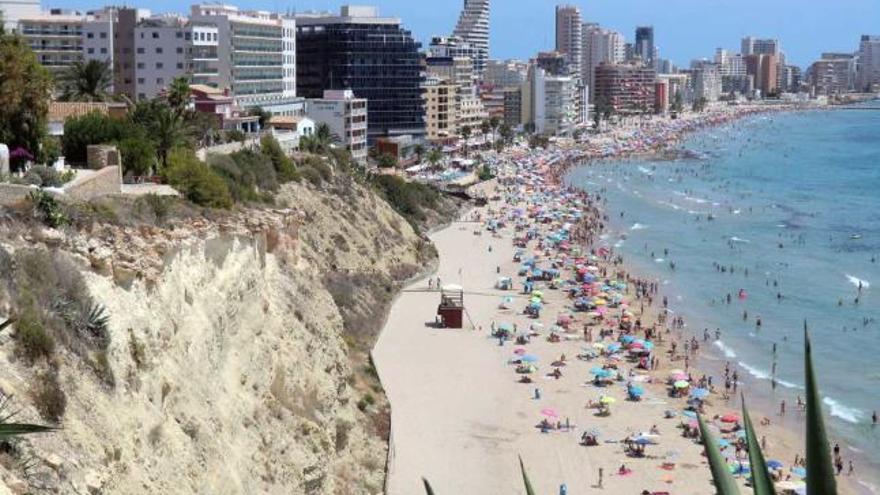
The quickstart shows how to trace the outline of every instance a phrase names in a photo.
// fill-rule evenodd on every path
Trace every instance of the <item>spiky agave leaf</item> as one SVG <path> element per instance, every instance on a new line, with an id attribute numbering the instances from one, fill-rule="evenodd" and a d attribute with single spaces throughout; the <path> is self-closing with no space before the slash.
<path id="1" fill-rule="evenodd" d="M 521 469 L 523 480 L 527 495 L 535 495 L 535 493 L 528 476 L 526 472 L 522 458 L 519 455 L 519 461 Z"/>
<path id="2" fill-rule="evenodd" d="M 0 331 L 4 330 L 7 327 L 16 321 L 15 317 L 11 317 L 0 323 Z"/>
<path id="3" fill-rule="evenodd" d="M 742 396 L 742 409 L 744 426 L 746 433 L 750 465 L 752 477 L 753 493 L 756 495 L 775 495 L 775 489 L 767 465 L 751 420 L 746 405 L 744 396 Z"/>
<path id="4" fill-rule="evenodd" d="M 49 432 L 57 430 L 55 428 L 46 426 L 30 424 L 8 423 L 0 424 L 0 438 L 3 438 L 28 434 Z"/>
<path id="5" fill-rule="evenodd" d="M 815 375 L 812 359 L 811 345 L 806 320 L 804 324 L 805 344 L 806 414 L 806 435 L 807 495 L 836 495 L 837 491 L 833 465 L 822 414 L 822 404 Z"/>
<path id="6" fill-rule="evenodd" d="M 423 477 L 422 480 L 426 491 L 426 495 L 434 495 L 434 492 L 430 484 L 427 479 Z"/>
<path id="7" fill-rule="evenodd" d="M 713 477 L 714 482 L 718 495 L 739 495 L 739 490 L 730 472 L 724 459 L 719 450 L 715 439 L 708 429 L 700 414 L 697 417 L 700 430 Z"/>

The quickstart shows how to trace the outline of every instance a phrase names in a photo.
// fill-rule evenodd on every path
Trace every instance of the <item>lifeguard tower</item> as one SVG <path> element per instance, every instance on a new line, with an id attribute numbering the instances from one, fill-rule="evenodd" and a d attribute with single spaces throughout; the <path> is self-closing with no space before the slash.
<path id="1" fill-rule="evenodd" d="M 459 329 L 463 328 L 463 314 L 464 310 L 463 301 L 463 288 L 458 285 L 446 285 L 441 288 L 441 298 L 437 313 L 443 326 L 447 328 L 452 328 Z"/>

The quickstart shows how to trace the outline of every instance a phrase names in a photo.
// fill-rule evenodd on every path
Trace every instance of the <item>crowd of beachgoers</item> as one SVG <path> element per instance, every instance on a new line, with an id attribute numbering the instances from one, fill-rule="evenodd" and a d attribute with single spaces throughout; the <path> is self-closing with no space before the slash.
<path id="1" fill-rule="evenodd" d="M 601 236 L 608 219 L 601 197 L 565 185 L 564 177 L 569 168 L 595 160 L 645 154 L 661 154 L 676 146 L 687 133 L 769 110 L 765 107 L 745 107 L 679 119 L 639 121 L 581 145 L 559 146 L 536 150 L 517 149 L 507 153 L 487 210 L 473 213 L 493 235 L 510 240 L 516 247 L 509 273 L 498 266 L 496 289 L 510 291 L 524 297 L 503 296 L 487 330 L 500 346 L 511 345 L 508 364 L 514 380 L 529 388 L 535 404 L 535 427 L 542 433 L 577 433 L 573 440 L 588 448 L 609 448 L 631 460 L 610 471 L 598 468 L 594 486 L 602 487 L 609 474 L 623 478 L 632 474 L 635 467 L 668 471 L 646 480 L 639 477 L 646 487 L 643 493 L 664 493 L 651 480 L 673 484 L 682 451 L 668 448 L 670 435 L 689 440 L 696 454 L 702 455 L 696 414 L 708 419 L 732 472 L 746 483 L 749 477 L 748 449 L 739 409 L 740 377 L 736 364 L 725 363 L 723 376 L 706 375 L 693 366 L 703 347 L 720 338 L 719 331 L 697 335 L 688 332 L 683 318 L 669 311 L 658 280 L 646 280 L 628 271 L 622 258 Z M 758 440 L 763 447 L 779 491 L 804 492 L 805 462 L 795 434 L 776 427 L 767 415 L 755 422 L 765 431 Z M 573 373 L 573 385 L 588 387 L 583 407 L 594 412 L 588 425 L 572 426 L 571 412 L 545 406 L 554 402 L 541 384 L 544 379 L 561 380 Z M 644 401 L 664 403 L 662 414 L 645 424 L 625 424 L 627 434 L 614 439 L 603 435 L 604 425 L 620 426 L 616 408 L 638 409 Z M 853 461 L 843 459 L 839 445 L 834 445 L 834 461 L 839 474 L 854 475 Z M 551 344 L 551 353 L 533 351 L 535 341 Z M 804 403 L 798 398 L 798 413 L 803 413 Z M 644 468 L 648 458 L 655 466 Z M 634 413 L 644 422 L 644 414 Z"/>

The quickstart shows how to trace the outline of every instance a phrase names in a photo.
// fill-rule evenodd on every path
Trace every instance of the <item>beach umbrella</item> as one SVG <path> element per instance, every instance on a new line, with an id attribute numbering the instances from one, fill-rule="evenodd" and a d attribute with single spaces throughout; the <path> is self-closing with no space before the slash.
<path id="1" fill-rule="evenodd" d="M 616 343 L 610 343 L 606 348 L 607 351 L 612 352 L 616 352 L 620 350 L 622 346 L 620 344 Z"/>
<path id="2" fill-rule="evenodd" d="M 655 346 L 654 345 L 652 342 L 648 341 L 644 341 L 642 344 L 644 350 L 650 351 L 653 350 Z"/>
<path id="3" fill-rule="evenodd" d="M 706 397 L 710 394 L 709 390 L 702 388 L 695 388 L 690 392 L 690 396 L 697 399 L 702 399 Z"/>
<path id="4" fill-rule="evenodd" d="M 672 375 L 672 379 L 676 381 L 686 381 L 690 378 L 688 374 L 682 373 L 678 373 L 680 374 L 676 374 Z"/>
<path id="5" fill-rule="evenodd" d="M 725 448 L 730 446 L 731 445 L 729 440 L 723 438 L 719 438 L 717 441 L 718 446 L 721 448 Z"/>
<path id="6" fill-rule="evenodd" d="M 513 330 L 513 326 L 511 323 L 503 322 L 498 325 L 498 329 L 504 331 L 511 331 Z"/>
<path id="7" fill-rule="evenodd" d="M 646 445 L 655 444 L 656 442 L 652 439 L 642 436 L 641 436 L 634 439 L 633 442 L 639 445 Z"/>
<path id="8" fill-rule="evenodd" d="M 541 414 L 549 418 L 558 418 L 559 416 L 558 412 L 553 408 L 545 408 L 541 410 Z"/>
<path id="9" fill-rule="evenodd" d="M 634 336 L 630 335 L 625 335 L 620 338 L 620 339 L 624 344 L 628 344 L 633 343 L 637 340 Z"/>
<path id="10" fill-rule="evenodd" d="M 719 419 L 723 422 L 728 423 L 737 423 L 740 421 L 740 417 L 736 414 L 732 413 L 729 413 L 724 415 Z"/>
<path id="11" fill-rule="evenodd" d="M 520 357 L 520 361 L 527 363 L 533 363 L 539 361 L 539 359 L 537 356 L 529 354 L 525 354 Z"/>
<path id="12" fill-rule="evenodd" d="M 514 354 L 522 356 L 520 355 L 522 355 L 526 353 L 526 349 L 521 347 L 514 349 Z"/>
<path id="13" fill-rule="evenodd" d="M 780 469 L 784 467 L 784 465 L 781 461 L 775 460 L 768 460 L 766 463 L 768 468 L 771 469 Z"/>
<path id="14" fill-rule="evenodd" d="M 682 412 L 682 415 L 686 417 L 696 419 L 697 417 L 697 415 L 695 411 L 690 410 L 686 410 Z"/>
<path id="15" fill-rule="evenodd" d="M 634 396 L 640 396 L 644 394 L 644 392 L 643 388 L 636 386 L 629 387 L 628 392 L 628 393 Z"/>
<path id="16" fill-rule="evenodd" d="M 615 403 L 616 399 L 612 397 L 608 396 L 602 396 L 599 401 L 602 404 L 606 404 L 606 405 Z"/>
<path id="17" fill-rule="evenodd" d="M 680 389 L 688 388 L 690 385 L 690 383 L 684 380 L 680 380 L 673 383 L 674 387 Z"/>
<path id="18" fill-rule="evenodd" d="M 791 469 L 792 474 L 800 478 L 806 478 L 807 472 L 805 468 L 800 467 L 796 467 Z"/>

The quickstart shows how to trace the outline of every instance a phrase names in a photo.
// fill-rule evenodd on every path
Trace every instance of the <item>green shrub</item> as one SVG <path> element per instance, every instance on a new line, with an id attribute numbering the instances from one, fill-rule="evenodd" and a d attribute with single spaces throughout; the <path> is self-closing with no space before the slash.
<path id="1" fill-rule="evenodd" d="M 390 175 L 378 175 L 372 180 L 375 185 L 394 209 L 412 223 L 416 223 L 425 220 L 424 208 L 435 209 L 440 194 L 429 186 L 414 182 L 408 182 L 399 177 Z"/>
<path id="2" fill-rule="evenodd" d="M 33 207 L 35 216 L 46 225 L 52 228 L 57 228 L 69 223 L 69 219 L 62 209 L 60 205 L 52 195 L 44 191 L 31 191 L 28 197 Z"/>
<path id="3" fill-rule="evenodd" d="M 52 371 L 43 374 L 38 378 L 31 391 L 32 396 L 35 406 L 45 420 L 59 423 L 65 414 L 67 402 L 67 398 L 59 383 L 57 372 Z"/>
<path id="4" fill-rule="evenodd" d="M 45 136 L 42 140 L 37 159 L 39 163 L 42 163 L 51 166 L 62 154 L 61 141 L 57 136 Z"/>
<path id="5" fill-rule="evenodd" d="M 45 329 L 38 316 L 33 308 L 28 308 L 21 316 L 17 322 L 14 337 L 17 346 L 18 354 L 22 355 L 32 362 L 40 358 L 48 358 L 54 353 L 55 343 L 54 339 Z"/>
<path id="6" fill-rule="evenodd" d="M 150 171 L 154 169 L 156 162 L 156 151 L 155 147 L 151 141 L 138 137 L 127 137 L 116 143 L 121 156 L 123 169 L 123 173 L 127 175 L 147 175 Z"/>
<path id="7" fill-rule="evenodd" d="M 311 167 L 307 166 L 299 168 L 299 172 L 302 178 L 303 178 L 313 185 L 317 187 L 321 186 L 323 183 L 323 179 L 319 171 Z"/>
<path id="8" fill-rule="evenodd" d="M 87 145 L 104 144 L 118 142 L 127 138 L 137 136 L 143 137 L 143 131 L 137 126 L 126 120 L 113 118 L 98 112 L 93 112 L 82 116 L 70 118 L 65 121 L 62 142 L 62 148 L 65 158 L 72 163 L 85 163 L 87 159 Z"/>
<path id="9" fill-rule="evenodd" d="M 299 180 L 300 176 L 292 159 L 284 153 L 276 139 L 272 136 L 267 134 L 262 137 L 260 143 L 260 149 L 262 153 L 270 159 L 274 167 L 277 176 L 277 180 L 282 183 Z"/>
<path id="10" fill-rule="evenodd" d="M 191 152 L 185 150 L 177 149 L 169 153 L 168 165 L 164 172 L 165 177 L 169 183 L 189 200 L 198 205 L 216 208 L 228 208 L 232 206 L 232 198 L 226 183 L 223 178 L 206 164 L 202 162 Z"/>

